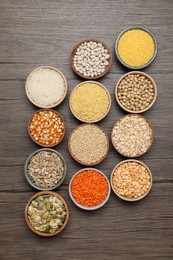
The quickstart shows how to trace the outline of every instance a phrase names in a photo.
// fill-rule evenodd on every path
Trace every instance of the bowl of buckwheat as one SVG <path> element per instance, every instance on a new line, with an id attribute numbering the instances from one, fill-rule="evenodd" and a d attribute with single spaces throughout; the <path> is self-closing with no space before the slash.
<path id="1" fill-rule="evenodd" d="M 63 157 L 60 153 L 55 150 L 48 148 L 41 148 L 32 153 L 26 160 L 24 169 L 25 171 L 25 175 L 26 179 L 31 186 L 38 190 L 51 190 L 55 189 L 61 185 L 65 178 L 66 174 L 66 165 L 65 161 Z"/>
<path id="2" fill-rule="evenodd" d="M 152 185 L 152 174 L 150 170 L 147 166 L 147 165 L 140 161 L 132 159 L 127 160 L 123 161 L 116 165 L 111 174 L 110 181 L 113 192 L 120 198 L 127 201 L 137 201 L 142 199 L 150 192 Z"/>
<path id="3" fill-rule="evenodd" d="M 154 81 L 148 74 L 138 71 L 134 71 L 127 73 L 120 78 L 116 85 L 115 90 L 115 96 L 117 101 L 121 108 L 130 113 L 142 113 L 146 111 L 150 108 L 152 107 L 156 100 L 157 94 L 157 89 L 156 85 Z"/>
<path id="4" fill-rule="evenodd" d="M 106 74 L 109 70 L 112 64 L 112 56 L 106 44 L 99 40 L 93 39 L 87 39 L 78 43 L 73 49 L 70 58 L 70 64 L 74 72 L 79 76 L 86 79 L 96 79 L 100 78 Z"/>

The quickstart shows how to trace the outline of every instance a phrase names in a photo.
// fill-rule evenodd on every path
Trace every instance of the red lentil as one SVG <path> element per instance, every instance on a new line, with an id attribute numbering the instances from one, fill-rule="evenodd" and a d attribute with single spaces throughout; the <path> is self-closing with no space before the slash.
<path id="1" fill-rule="evenodd" d="M 30 134 L 34 141 L 44 146 L 53 146 L 59 143 L 62 139 L 64 135 L 65 128 L 63 120 L 59 115 L 58 113 L 53 110 L 47 110 L 43 109 L 36 112 L 33 116 L 30 122 L 29 126 L 29 130 Z"/>
<path id="2" fill-rule="evenodd" d="M 102 203 L 105 199 L 108 193 L 108 184 L 106 179 L 103 175 L 96 171 L 92 170 L 85 170 L 81 172 L 73 179 L 71 187 L 72 196 L 73 196 L 77 203 L 82 204 L 80 205 L 91 207 L 96 206 Z"/>

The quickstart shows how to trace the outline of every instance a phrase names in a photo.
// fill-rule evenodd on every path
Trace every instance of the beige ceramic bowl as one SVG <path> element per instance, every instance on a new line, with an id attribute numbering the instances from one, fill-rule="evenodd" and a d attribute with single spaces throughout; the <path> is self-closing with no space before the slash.
<path id="1" fill-rule="evenodd" d="M 69 210 L 66 202 L 58 193 L 50 191 L 42 191 L 33 195 L 29 200 L 25 207 L 25 219 L 28 226 L 32 231 L 38 235 L 46 237 L 48 237 L 56 235 L 62 231 L 66 226 L 68 222 L 69 218 Z M 48 195 L 46 194 L 50 195 L 55 196 L 62 201 L 65 207 L 66 211 L 66 218 L 64 223 L 62 227 L 57 230 L 57 231 L 53 233 L 49 233 L 41 232 L 37 230 L 32 226 L 28 217 L 28 208 L 32 201 L 32 200 L 41 195 Z"/>
<path id="2" fill-rule="evenodd" d="M 143 72 L 137 71 L 134 71 L 127 73 L 122 76 L 118 81 L 115 88 L 115 96 L 118 103 L 121 108 L 130 113 L 142 113 L 146 111 L 152 107 L 156 100 L 157 94 L 157 88 L 155 83 L 153 79 L 147 74 Z M 135 75 L 137 74 L 143 76 L 150 81 L 154 89 L 154 95 L 153 99 L 148 106 L 144 109 L 140 110 L 135 110 L 137 111 L 127 109 L 121 102 L 118 97 L 118 87 L 120 83 L 123 79 L 129 75 Z"/>
<path id="3" fill-rule="evenodd" d="M 70 58 L 70 64 L 74 72 L 79 76 L 86 79 L 93 80 L 103 77 L 109 70 L 112 64 L 112 57 L 111 53 L 106 44 L 99 40 L 98 40 L 91 38 L 92 39 L 87 39 L 80 42 L 73 48 Z M 108 50 L 108 55 L 109 53 L 110 57 L 108 61 L 109 63 L 106 67 L 103 73 L 99 74 L 101 75 L 90 77 L 92 76 L 85 76 L 78 71 L 76 69 L 73 62 L 73 59 L 79 46 L 83 43 L 87 42 L 91 42 L 89 41 L 97 42 L 95 43 L 100 43 L 102 44 L 104 48 Z"/>
<path id="4" fill-rule="evenodd" d="M 111 186 L 114 193 L 120 198 L 126 201 L 127 201 L 131 202 L 140 200 L 144 198 L 150 191 L 152 187 L 153 177 L 152 179 L 152 174 L 150 170 L 147 166 L 147 165 L 140 161 L 132 159 L 128 159 L 130 160 L 125 160 L 117 164 L 114 168 L 111 174 L 110 179 Z M 126 163 L 130 163 L 128 162 L 135 162 L 145 167 L 149 174 L 150 178 L 150 184 L 147 190 L 143 195 L 139 196 L 136 198 L 128 198 L 130 197 L 120 195 L 116 189 L 113 184 L 113 176 L 116 169 L 121 165 Z"/>
<path id="5" fill-rule="evenodd" d="M 42 108 L 52 108 L 58 106 L 65 98 L 67 94 L 68 84 L 67 86 L 67 81 L 64 75 L 57 69 L 51 66 L 49 66 L 45 65 L 47 66 L 42 66 L 38 67 L 31 72 L 27 78 L 25 85 L 25 91 L 27 96 L 31 103 L 32 103 L 36 106 Z M 63 98 L 58 99 L 57 102 L 56 102 L 52 104 L 46 105 L 42 105 L 35 101 L 32 97 L 30 93 L 28 88 L 29 82 L 31 78 L 34 74 L 36 72 L 39 70 L 43 70 L 46 69 L 52 70 L 56 72 L 60 75 L 64 82 L 64 93 L 62 97 Z"/>

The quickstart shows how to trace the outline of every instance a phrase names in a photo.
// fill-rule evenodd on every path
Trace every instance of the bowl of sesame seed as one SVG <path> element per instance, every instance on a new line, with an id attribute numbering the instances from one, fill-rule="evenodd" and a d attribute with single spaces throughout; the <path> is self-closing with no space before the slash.
<path id="1" fill-rule="evenodd" d="M 25 168 L 24 166 L 26 180 L 27 180 L 30 185 L 34 188 L 38 190 L 51 190 L 55 189 L 61 185 L 65 178 L 67 170 L 66 163 L 62 155 L 57 151 L 53 149 L 47 148 L 42 148 L 33 152 L 27 159 L 25 163 Z"/>
<path id="2" fill-rule="evenodd" d="M 66 130 L 65 122 L 61 115 L 57 112 L 55 110 L 49 109 L 42 109 L 38 110 L 33 114 L 29 120 L 28 125 L 28 131 L 29 135 L 34 142 L 39 145 L 45 147 L 52 147 L 57 145 L 61 142 L 64 137 Z"/>
<path id="3" fill-rule="evenodd" d="M 116 165 L 111 174 L 110 181 L 113 192 L 120 198 L 127 201 L 131 201 L 131 202 L 140 200 L 144 198 L 150 191 L 152 187 L 152 174 L 150 170 L 147 166 L 147 165 L 140 161 L 132 159 L 127 160 L 123 161 Z"/>

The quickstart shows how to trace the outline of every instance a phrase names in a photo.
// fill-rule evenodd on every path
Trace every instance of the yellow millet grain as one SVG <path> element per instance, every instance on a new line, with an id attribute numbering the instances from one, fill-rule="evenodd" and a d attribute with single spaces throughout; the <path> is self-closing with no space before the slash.
<path id="1" fill-rule="evenodd" d="M 90 122 L 93 121 L 98 120 L 104 116 L 108 111 L 110 102 L 108 94 L 104 88 L 98 84 L 96 83 L 88 83 L 88 82 L 80 85 L 73 91 L 71 95 L 70 102 L 71 108 L 74 114 L 80 119 L 84 121 Z"/>
<path id="2" fill-rule="evenodd" d="M 118 43 L 118 52 L 120 57 L 122 61 L 128 65 L 137 67 L 142 66 L 148 63 L 152 58 L 154 54 L 155 48 L 155 47 L 153 39 L 150 35 L 150 34 L 140 29 L 133 29 L 124 33 L 121 37 Z"/>

